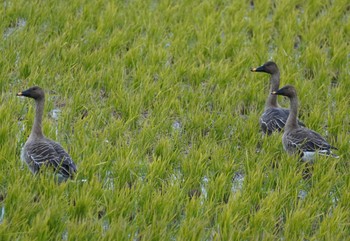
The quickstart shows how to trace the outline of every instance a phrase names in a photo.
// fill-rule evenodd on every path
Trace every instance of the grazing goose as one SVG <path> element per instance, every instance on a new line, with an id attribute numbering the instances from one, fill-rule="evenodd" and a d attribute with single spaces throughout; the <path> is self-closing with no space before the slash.
<path id="1" fill-rule="evenodd" d="M 259 67 L 250 69 L 253 72 L 263 72 L 267 73 L 271 75 L 270 82 L 270 91 L 267 99 L 265 105 L 264 111 L 259 120 L 261 129 L 264 133 L 269 135 L 276 131 L 281 131 L 284 127 L 289 114 L 289 110 L 284 108 L 280 107 L 277 101 L 277 96 L 271 94 L 271 92 L 279 90 L 280 77 L 280 73 L 278 68 L 275 62 L 269 61 L 263 65 Z M 302 122 L 298 121 L 300 126 L 306 126 Z"/>
<path id="2" fill-rule="evenodd" d="M 21 156 L 22 160 L 26 162 L 29 168 L 34 174 L 38 173 L 42 165 L 49 166 L 53 167 L 58 176 L 58 181 L 64 181 L 69 178 L 73 178 L 74 175 L 77 170 L 75 165 L 73 161 L 66 151 L 62 147 L 59 143 L 53 141 L 45 137 L 42 132 L 42 120 L 44 107 L 45 97 L 44 91 L 38 86 L 34 86 L 24 91 L 18 93 L 17 96 L 22 96 L 32 98 L 35 100 L 36 110 L 34 122 L 30 135 L 23 148 Z"/>
<path id="3" fill-rule="evenodd" d="M 290 85 L 287 85 L 282 88 L 276 91 L 271 92 L 274 95 L 282 95 L 288 97 L 290 101 L 290 113 L 286 122 L 282 139 L 283 145 L 288 154 L 300 153 L 303 161 L 313 160 L 315 154 L 330 156 L 337 158 L 339 157 L 332 153 L 331 149 L 337 149 L 329 144 L 320 134 L 314 131 L 299 125 L 297 120 L 298 106 L 298 100 L 296 91 L 294 87 Z"/>

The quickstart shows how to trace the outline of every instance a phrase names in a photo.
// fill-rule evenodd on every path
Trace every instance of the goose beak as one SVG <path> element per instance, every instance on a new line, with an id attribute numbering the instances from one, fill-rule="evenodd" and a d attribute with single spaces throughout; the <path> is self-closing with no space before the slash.
<path id="1" fill-rule="evenodd" d="M 277 92 L 276 91 L 272 91 L 271 94 L 273 95 L 277 95 Z"/>
<path id="2" fill-rule="evenodd" d="M 259 66 L 261 67 L 251 68 L 251 72 L 264 72 L 265 71 L 264 66 Z"/>
<path id="3" fill-rule="evenodd" d="M 17 96 L 23 96 L 22 92 L 20 92 L 15 95 Z"/>

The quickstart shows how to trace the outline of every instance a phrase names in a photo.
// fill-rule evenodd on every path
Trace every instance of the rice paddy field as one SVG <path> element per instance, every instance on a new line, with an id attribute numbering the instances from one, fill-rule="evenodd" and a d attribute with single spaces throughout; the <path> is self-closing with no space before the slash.
<path id="1" fill-rule="evenodd" d="M 1 86 L 0 125 L 0 240 L 348 240 L 350 236 L 350 177 L 349 172 L 350 114 L 350 6 L 347 0 L 306 1 L 296 0 L 267 1 L 190 0 L 178 1 L 163 0 L 89 1 L 85 0 L 39 1 L 7 0 L 0 4 L 0 80 Z M 259 66 L 269 60 L 274 60 L 281 70 L 281 85 L 292 84 L 297 88 L 300 104 L 299 118 L 310 128 L 322 134 L 337 149 L 338 159 L 318 156 L 311 168 L 283 151 L 280 132 L 264 137 L 259 129 L 259 121 L 269 89 L 269 74 L 250 72 L 250 68 Z M 20 152 L 30 132 L 35 112 L 33 100 L 16 97 L 16 93 L 38 84 L 47 91 L 43 128 L 46 136 L 61 143 L 77 164 L 78 172 L 75 179 L 58 185 L 47 171 L 35 177 L 20 159 Z M 289 107 L 288 100 L 278 96 L 281 105 Z M 312 173 L 305 178 L 305 169 Z"/>

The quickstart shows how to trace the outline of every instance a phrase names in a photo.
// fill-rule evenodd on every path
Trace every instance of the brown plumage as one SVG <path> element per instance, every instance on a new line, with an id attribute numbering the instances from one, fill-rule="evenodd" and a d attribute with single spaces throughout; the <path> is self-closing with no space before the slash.
<path id="1" fill-rule="evenodd" d="M 36 109 L 34 123 L 30 135 L 23 148 L 21 156 L 22 160 L 26 162 L 29 168 L 34 174 L 38 173 L 42 165 L 49 166 L 53 167 L 55 171 L 58 175 L 59 181 L 68 179 L 73 177 L 77 170 L 75 165 L 72 159 L 59 143 L 53 141 L 45 137 L 42 132 L 42 121 L 45 99 L 45 95 L 43 90 L 39 86 L 35 86 L 23 91 L 18 93 L 17 96 L 22 96 L 31 98 L 35 100 Z"/>
<path id="2" fill-rule="evenodd" d="M 259 67 L 250 69 L 253 72 L 262 72 L 270 74 L 271 78 L 270 79 L 270 91 L 265 104 L 265 108 L 263 113 L 261 116 L 259 121 L 262 132 L 269 135 L 275 131 L 282 131 L 284 127 L 289 114 L 289 110 L 285 108 L 280 107 L 277 100 L 277 96 L 271 94 L 271 92 L 279 90 L 280 78 L 280 73 L 278 67 L 276 63 L 271 61 L 268 61 L 263 65 Z M 300 126 L 306 126 L 302 122 L 298 121 Z"/>
<path id="3" fill-rule="evenodd" d="M 292 85 L 287 85 L 282 88 L 276 91 L 274 91 L 270 94 L 276 95 L 280 95 L 288 97 L 290 101 L 290 112 L 287 121 L 285 125 L 284 132 L 282 139 L 283 145 L 285 150 L 291 155 L 296 153 L 301 154 L 302 159 L 306 161 L 313 159 L 315 154 L 331 156 L 337 158 L 339 157 L 332 153 L 331 149 L 337 149 L 332 146 L 318 133 L 314 131 L 304 127 L 300 126 L 297 120 L 298 108 L 298 101 L 296 89 Z"/>

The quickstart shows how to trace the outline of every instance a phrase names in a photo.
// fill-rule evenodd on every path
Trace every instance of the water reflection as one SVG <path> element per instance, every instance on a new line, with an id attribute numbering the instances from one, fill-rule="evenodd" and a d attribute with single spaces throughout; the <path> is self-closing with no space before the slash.
<path id="1" fill-rule="evenodd" d="M 302 200 L 306 200 L 305 199 L 307 195 L 307 192 L 304 190 L 300 190 L 298 194 L 298 198 Z"/>
<path id="2" fill-rule="evenodd" d="M 237 192 L 242 190 L 243 186 L 243 184 L 245 176 L 244 174 L 240 172 L 236 172 L 233 178 L 232 183 L 231 191 L 234 193 L 238 193 Z"/>
<path id="3" fill-rule="evenodd" d="M 201 190 L 201 194 L 203 195 L 200 196 L 201 200 L 201 204 L 203 205 L 205 200 L 207 199 L 207 188 L 209 180 L 207 176 L 204 176 L 200 185 Z"/>
<path id="4" fill-rule="evenodd" d="M 55 109 L 53 109 L 50 113 L 51 117 L 55 120 L 57 121 L 59 119 L 61 112 L 61 110 L 57 108 Z"/>
<path id="5" fill-rule="evenodd" d="M 0 224 L 3 222 L 5 213 L 5 205 L 3 204 L 0 210 Z"/>
<path id="6" fill-rule="evenodd" d="M 7 38 L 13 33 L 17 30 L 23 29 L 26 25 L 27 24 L 27 20 L 23 18 L 19 18 L 17 21 L 17 22 L 11 24 L 11 26 L 7 28 L 4 32 L 3 37 L 6 39 Z"/>
<path id="7" fill-rule="evenodd" d="M 176 120 L 175 120 L 172 125 L 173 130 L 180 131 L 182 127 L 180 122 Z"/>
<path id="8" fill-rule="evenodd" d="M 68 240 L 68 230 L 67 229 L 65 230 L 64 231 L 62 235 L 62 240 L 66 240 L 64 241 Z"/>
<path id="9" fill-rule="evenodd" d="M 114 190 L 115 186 L 114 183 L 114 179 L 111 171 L 107 171 L 106 174 L 105 180 L 103 186 L 105 189 L 110 190 Z"/>

